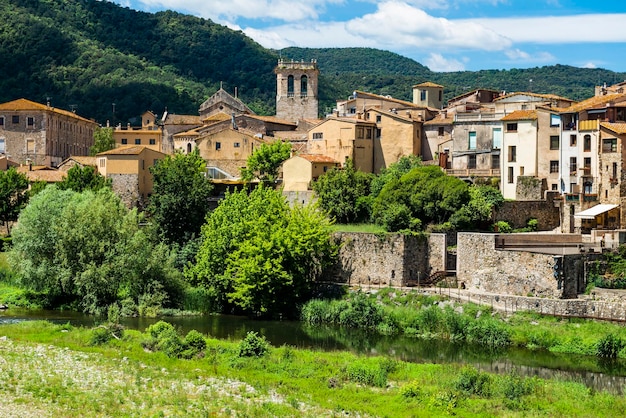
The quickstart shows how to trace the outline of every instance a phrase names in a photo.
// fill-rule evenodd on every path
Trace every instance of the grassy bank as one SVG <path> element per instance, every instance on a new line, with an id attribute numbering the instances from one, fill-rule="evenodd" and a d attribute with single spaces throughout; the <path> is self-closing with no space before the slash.
<path id="1" fill-rule="evenodd" d="M 386 416 L 390 417 L 417 416 L 617 416 L 626 414 L 625 397 L 593 392 L 581 383 L 521 377 L 517 375 L 492 375 L 469 368 L 460 368 L 450 365 L 418 364 L 399 362 L 380 357 L 362 357 L 344 352 L 327 353 L 283 347 L 272 347 L 262 357 L 242 355 L 242 343 L 206 339 L 206 346 L 201 354 L 190 360 L 168 357 L 163 351 L 149 352 L 144 349 L 149 334 L 126 330 L 121 340 L 112 339 L 103 345 L 91 346 L 94 331 L 39 322 L 26 322 L 0 327 L 0 377 L 1 415 L 38 416 L 249 416 L 253 417 L 282 416 Z"/>
<path id="2" fill-rule="evenodd" d="M 521 312 L 508 317 L 493 312 L 491 308 L 468 303 L 460 304 L 448 301 L 444 297 L 419 295 L 414 292 L 404 292 L 384 287 L 371 294 L 356 292 L 350 293 L 340 300 L 314 300 L 305 305 L 302 312 L 302 320 L 312 324 L 334 324 L 349 327 L 366 329 L 383 334 L 403 334 L 419 338 L 438 338 L 456 341 L 481 344 L 489 348 L 512 346 L 522 347 L 534 350 L 546 350 L 551 352 L 590 355 L 607 358 L 626 358 L 626 331 L 624 324 L 573 318 L 561 318 Z"/>

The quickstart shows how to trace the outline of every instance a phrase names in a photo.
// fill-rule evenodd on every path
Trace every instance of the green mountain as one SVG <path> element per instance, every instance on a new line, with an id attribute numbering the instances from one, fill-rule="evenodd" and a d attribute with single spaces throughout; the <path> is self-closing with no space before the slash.
<path id="1" fill-rule="evenodd" d="M 593 86 L 604 83 L 611 84 L 626 79 L 626 74 L 599 69 L 583 69 L 559 65 L 520 70 L 493 70 L 474 72 L 437 73 L 410 59 L 390 52 L 366 48 L 337 48 L 315 49 L 291 48 L 275 51 L 265 49 L 243 34 L 207 20 L 169 11 L 154 14 L 134 11 L 106 1 L 88 0 L 0 0 L 0 57 L 0 102 L 22 97 L 66 109 L 76 109 L 77 113 L 101 122 L 126 123 L 148 109 L 160 114 L 167 108 L 170 113 L 197 114 L 198 106 L 222 85 L 233 94 L 236 87 L 239 97 L 259 114 L 273 114 L 275 107 L 275 77 L 273 70 L 279 57 L 297 60 L 317 59 L 320 70 L 320 112 L 331 111 L 337 99 L 345 98 L 357 89 L 411 101 L 412 85 L 426 81 L 431 81 L 444 85 L 446 100 L 476 87 L 510 91 L 528 91 L 557 94 L 580 100 L 593 95 Z"/>

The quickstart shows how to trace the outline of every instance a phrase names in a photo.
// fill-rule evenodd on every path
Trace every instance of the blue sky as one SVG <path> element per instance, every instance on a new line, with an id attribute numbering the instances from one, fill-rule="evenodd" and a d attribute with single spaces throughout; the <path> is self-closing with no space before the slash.
<path id="1" fill-rule="evenodd" d="M 154 12 L 168 9 L 205 18 L 243 32 L 264 47 L 276 49 L 292 46 L 317 48 L 332 47 L 371 47 L 395 52 L 413 59 L 435 71 L 525 68 L 558 64 L 589 68 L 602 68 L 626 73 L 626 2 L 622 0 L 588 1 L 560 0 L 395 0 L 384 1 L 362 0 L 111 0 L 121 5 L 143 11 Z"/>

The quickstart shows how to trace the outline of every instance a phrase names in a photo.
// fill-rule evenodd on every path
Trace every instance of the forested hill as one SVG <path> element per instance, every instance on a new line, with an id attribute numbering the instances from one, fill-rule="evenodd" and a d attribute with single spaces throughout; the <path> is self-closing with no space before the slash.
<path id="1" fill-rule="evenodd" d="M 134 11 L 105 1 L 87 0 L 0 0 L 0 75 L 0 101 L 6 101 L 23 97 L 42 103 L 50 96 L 53 106 L 69 109 L 75 107 L 78 114 L 104 122 L 111 119 L 124 122 L 146 110 L 152 110 L 160 114 L 166 106 L 170 112 L 196 114 L 200 104 L 218 89 L 221 81 L 232 94 L 236 86 L 242 100 L 258 112 L 272 112 L 275 98 L 275 76 L 273 72 L 278 57 L 240 33 L 209 21 L 173 12 L 152 14 Z"/>
<path id="2" fill-rule="evenodd" d="M 394 53 L 366 48 L 345 48 L 315 49 L 291 48 L 275 51 L 265 49 L 243 34 L 206 20 L 173 12 L 147 13 L 137 12 L 106 1 L 86 0 L 0 0 L 0 56 L 0 103 L 22 97 L 42 103 L 49 99 L 54 106 L 66 109 L 75 108 L 78 114 L 102 122 L 125 123 L 148 109 L 160 115 L 166 107 L 170 113 L 197 114 L 198 106 L 217 90 L 222 82 L 225 89 L 232 93 L 237 88 L 239 97 L 258 113 L 273 114 L 275 103 L 275 77 L 273 70 L 278 58 L 305 60 L 317 59 L 320 70 L 320 112 L 330 111 L 338 98 L 346 97 L 356 89 L 411 100 L 411 86 L 417 83 L 431 81 L 444 85 L 446 99 L 477 87 L 511 91 L 527 91 L 557 94 L 580 100 L 593 94 L 593 86 L 604 83 L 611 84 L 626 79 L 626 74 L 597 69 L 582 69 L 560 65 L 522 70 L 437 73 L 414 61 Z"/>

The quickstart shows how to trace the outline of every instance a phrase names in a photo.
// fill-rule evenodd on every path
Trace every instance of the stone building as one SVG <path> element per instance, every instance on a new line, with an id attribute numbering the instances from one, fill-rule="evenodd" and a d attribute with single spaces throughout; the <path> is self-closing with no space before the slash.
<path id="1" fill-rule="evenodd" d="M 316 61 L 307 62 L 287 61 L 280 59 L 275 70 L 277 77 L 276 106 L 276 117 L 280 119 L 296 122 L 301 119 L 318 119 L 318 80 L 319 72 Z"/>
<path id="2" fill-rule="evenodd" d="M 45 105 L 25 99 L 20 99 L 0 104 L 0 153 L 17 162 L 24 164 L 31 163 L 35 165 L 56 166 L 71 155 L 84 156 L 89 155 L 89 149 L 94 143 L 93 133 L 97 126 L 96 122 L 79 116 L 75 113 L 53 107 L 49 104 Z"/>
<path id="3" fill-rule="evenodd" d="M 153 177 L 149 169 L 159 161 L 167 156 L 163 153 L 144 146 L 122 146 L 96 155 L 98 170 L 100 174 L 106 178 L 111 179 L 112 183 L 112 189 L 128 207 L 144 207 L 153 191 Z"/>

